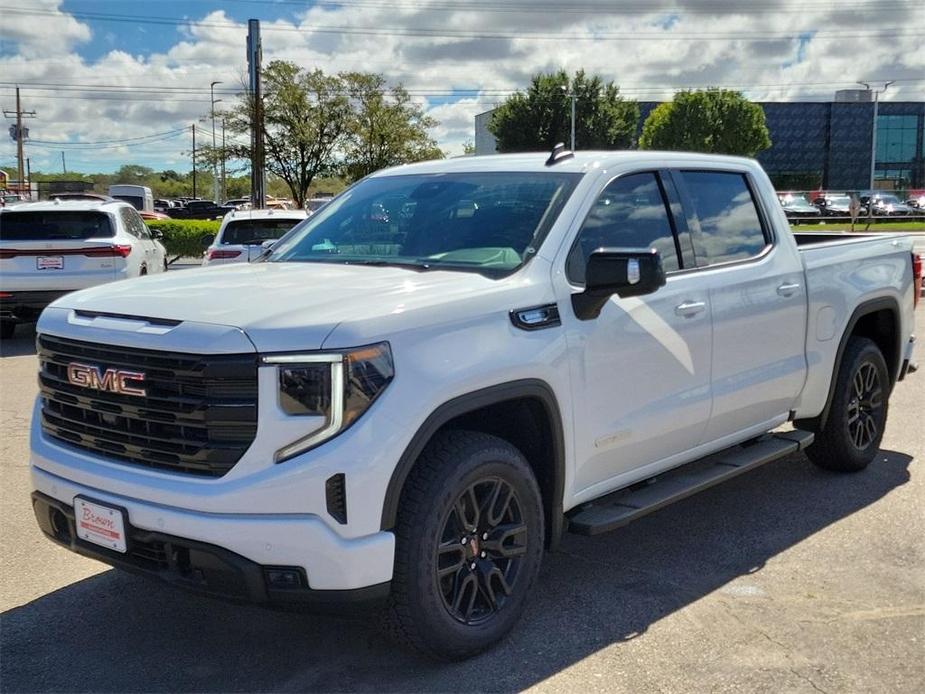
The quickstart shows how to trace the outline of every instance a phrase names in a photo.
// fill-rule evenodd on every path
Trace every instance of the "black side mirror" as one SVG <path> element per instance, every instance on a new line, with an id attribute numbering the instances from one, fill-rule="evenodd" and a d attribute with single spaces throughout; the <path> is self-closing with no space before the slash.
<path id="1" fill-rule="evenodd" d="M 159 240 L 163 239 L 164 235 L 162 231 L 158 229 L 149 229 L 150 233 L 153 239 Z"/>
<path id="2" fill-rule="evenodd" d="M 625 298 L 650 294 L 667 283 L 659 252 L 654 249 L 625 249 L 599 248 L 590 255 L 587 263 L 585 289 L 582 293 L 572 295 L 573 308 L 577 317 L 582 321 L 597 318 L 608 299 L 615 294 L 620 297 Z"/>
<path id="3" fill-rule="evenodd" d="M 208 248 L 213 243 L 215 239 L 215 235 L 210 234 L 206 234 L 200 237 L 201 244 L 204 249 Z"/>

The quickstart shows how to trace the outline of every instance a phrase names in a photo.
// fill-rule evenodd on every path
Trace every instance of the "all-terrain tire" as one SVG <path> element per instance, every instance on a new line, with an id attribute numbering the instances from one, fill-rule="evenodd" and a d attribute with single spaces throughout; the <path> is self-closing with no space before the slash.
<path id="1" fill-rule="evenodd" d="M 888 401 L 891 385 L 887 365 L 879 348 L 871 339 L 851 336 L 846 346 L 837 376 L 829 414 L 824 427 L 816 432 L 814 443 L 806 451 L 809 458 L 820 467 L 837 472 L 856 472 L 865 469 L 874 458 L 879 450 L 887 418 Z"/>
<path id="2" fill-rule="evenodd" d="M 531 467 L 518 449 L 503 439 L 479 432 L 449 431 L 438 434 L 428 445 L 408 477 L 402 493 L 396 526 L 396 556 L 390 598 L 384 614 L 384 625 L 393 639 L 432 658 L 458 660 L 477 654 L 503 639 L 519 619 L 538 575 L 544 544 L 544 516 L 540 491 Z M 516 535 L 500 538 L 518 527 Z"/>

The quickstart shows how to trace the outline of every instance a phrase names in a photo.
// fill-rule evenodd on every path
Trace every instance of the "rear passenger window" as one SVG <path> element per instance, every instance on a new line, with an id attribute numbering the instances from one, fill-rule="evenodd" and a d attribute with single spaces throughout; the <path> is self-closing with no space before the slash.
<path id="1" fill-rule="evenodd" d="M 611 182 L 600 195 L 586 218 L 568 258 L 566 267 L 568 280 L 579 284 L 584 283 L 587 260 L 592 252 L 600 247 L 619 248 L 654 248 L 659 250 L 665 272 L 679 269 L 678 257 L 672 228 L 664 198 L 655 173 L 647 172 L 620 177 Z"/>
<path id="2" fill-rule="evenodd" d="M 703 171 L 682 171 L 680 175 L 694 209 L 700 230 L 698 258 L 711 265 L 753 257 L 761 253 L 768 243 L 755 202 L 745 176 L 739 173 Z"/>

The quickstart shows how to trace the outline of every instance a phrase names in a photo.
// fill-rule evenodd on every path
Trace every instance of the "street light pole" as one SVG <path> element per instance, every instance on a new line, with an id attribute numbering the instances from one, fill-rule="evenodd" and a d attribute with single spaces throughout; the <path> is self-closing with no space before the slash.
<path id="1" fill-rule="evenodd" d="M 878 107 L 879 103 L 879 95 L 886 91 L 895 81 L 887 81 L 881 90 L 872 90 L 870 84 L 863 82 L 857 82 L 868 90 L 873 92 L 874 100 L 872 130 L 871 157 L 870 166 L 869 189 L 872 193 L 874 189 L 876 157 L 877 133 Z"/>
<path id="2" fill-rule="evenodd" d="M 560 87 L 563 92 L 571 101 L 571 113 L 570 136 L 570 150 L 574 152 L 576 148 L 576 136 L 575 132 L 576 124 L 576 95 L 573 89 L 571 92 L 566 84 Z"/>
<path id="3" fill-rule="evenodd" d="M 215 111 L 215 105 L 216 101 L 214 97 L 214 89 L 215 85 L 223 83 L 220 81 L 212 81 L 210 85 L 211 124 L 212 126 L 212 163 L 213 185 L 213 198 L 218 204 L 222 204 L 224 200 L 218 200 L 219 196 L 219 185 L 218 178 L 217 163 L 215 158 L 216 146 Z"/>

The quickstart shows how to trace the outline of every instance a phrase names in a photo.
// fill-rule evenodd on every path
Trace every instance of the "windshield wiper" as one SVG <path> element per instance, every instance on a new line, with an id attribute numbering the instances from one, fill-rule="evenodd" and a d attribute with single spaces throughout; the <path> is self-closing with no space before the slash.
<path id="1" fill-rule="evenodd" d="M 361 265 L 387 267 L 399 267 L 419 271 L 425 271 L 431 269 L 430 263 L 416 262 L 391 261 L 380 259 L 362 259 L 360 260 L 346 260 L 340 261 L 344 264 L 351 265 Z"/>

